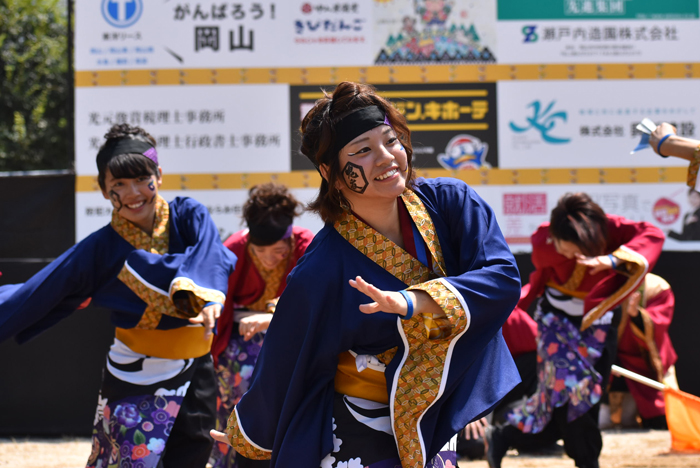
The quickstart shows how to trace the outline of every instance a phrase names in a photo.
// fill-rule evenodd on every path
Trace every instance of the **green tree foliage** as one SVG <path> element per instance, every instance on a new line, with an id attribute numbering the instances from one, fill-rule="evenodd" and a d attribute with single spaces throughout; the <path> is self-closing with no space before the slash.
<path id="1" fill-rule="evenodd" d="M 68 81 L 67 34 L 67 13 L 64 0 L 0 0 L 0 171 L 51 169 L 64 169 L 72 167 L 73 156 L 70 152 L 69 100 L 72 83 Z"/>

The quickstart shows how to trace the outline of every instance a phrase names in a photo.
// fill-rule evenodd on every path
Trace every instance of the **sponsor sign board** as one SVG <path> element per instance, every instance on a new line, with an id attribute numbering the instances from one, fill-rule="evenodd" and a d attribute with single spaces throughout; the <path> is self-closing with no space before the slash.
<path id="1" fill-rule="evenodd" d="M 525 2 L 514 0 L 498 0 L 498 40 L 499 61 L 506 63 L 560 63 L 653 62 L 698 61 L 700 54 L 692 45 L 697 43 L 700 38 L 698 15 L 699 3 L 695 0 L 675 0 L 664 2 L 649 0 L 549 0 L 534 2 Z"/>
<path id="2" fill-rule="evenodd" d="M 185 88 L 176 86 L 148 86 L 76 88 L 76 171 L 78 175 L 96 175 L 95 155 L 104 141 L 103 136 L 114 123 L 126 123 L 141 126 L 156 138 L 160 163 L 166 174 L 206 173 L 288 172 L 290 168 L 288 155 L 290 146 L 289 136 L 288 85 L 236 85 L 196 86 L 190 85 Z"/>
<path id="3" fill-rule="evenodd" d="M 695 96 L 700 90 L 700 84 L 690 80 L 667 80 L 657 81 L 589 81 L 501 82 L 497 83 L 498 113 L 499 164 L 501 168 L 587 168 L 681 166 L 688 163 L 676 158 L 662 160 L 649 148 L 633 154 L 629 153 L 637 144 L 641 135 L 635 127 L 646 116 L 657 123 L 666 122 L 674 123 L 680 135 L 695 138 L 700 136 L 700 108 L 687 96 Z"/>
<path id="4" fill-rule="evenodd" d="M 474 188 L 494 209 L 501 229 L 512 250 L 517 253 L 531 251 L 530 237 L 540 224 L 549 221 L 551 211 L 556 205 L 558 198 L 568 192 L 586 192 L 607 213 L 616 214 L 635 221 L 644 221 L 654 224 L 667 234 L 664 250 L 686 251 L 700 250 L 700 230 L 691 224 L 699 221 L 697 211 L 700 207 L 700 195 L 688 193 L 688 188 L 681 184 L 616 184 L 604 185 L 580 184 L 582 185 L 478 186 Z"/>
<path id="5" fill-rule="evenodd" d="M 212 0 L 155 2 L 143 0 L 99 0 L 91 2 L 76 2 L 76 70 L 206 68 L 268 67 L 364 65 L 370 64 L 372 55 L 372 0 L 337 1 L 333 0 L 242 0 L 232 3 Z"/>
<path id="6" fill-rule="evenodd" d="M 377 88 L 379 93 L 388 99 L 406 117 L 411 133 L 414 163 L 416 168 L 444 168 L 452 170 L 498 167 L 498 155 L 496 87 L 493 83 L 382 85 Z M 298 132 L 303 117 L 322 94 L 319 86 L 290 86 L 290 101 L 292 141 L 292 170 L 308 170 L 314 167 L 298 150 L 300 139 Z M 323 87 L 329 92 L 335 89 L 333 85 Z"/>

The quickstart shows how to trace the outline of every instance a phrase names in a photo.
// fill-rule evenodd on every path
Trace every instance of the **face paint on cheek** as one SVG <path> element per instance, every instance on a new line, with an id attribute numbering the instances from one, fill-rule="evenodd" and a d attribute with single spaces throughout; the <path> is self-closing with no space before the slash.
<path id="1" fill-rule="evenodd" d="M 119 194 L 118 194 L 113 190 L 109 191 L 109 195 L 113 205 L 116 212 L 119 212 L 123 207 Z"/>
<path id="2" fill-rule="evenodd" d="M 148 186 L 148 187 L 150 191 L 155 191 L 155 186 L 154 181 L 152 178 Z"/>
<path id="3" fill-rule="evenodd" d="M 343 170 L 343 174 L 346 185 L 350 190 L 359 194 L 363 194 L 368 186 L 368 182 L 362 167 L 353 163 L 347 162 Z"/>

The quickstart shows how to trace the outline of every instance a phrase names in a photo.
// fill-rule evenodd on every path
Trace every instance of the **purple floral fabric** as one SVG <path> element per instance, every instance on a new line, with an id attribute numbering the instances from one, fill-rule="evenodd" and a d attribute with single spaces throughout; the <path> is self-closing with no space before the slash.
<path id="1" fill-rule="evenodd" d="M 535 316 L 538 326 L 538 346 L 537 353 L 538 387 L 536 392 L 520 407 L 513 410 L 508 416 L 509 423 L 526 433 L 540 433 L 550 421 L 554 408 L 560 407 L 568 402 L 567 420 L 571 422 L 588 411 L 600 401 L 602 377 L 593 367 L 602 354 L 609 325 L 593 325 L 582 332 L 570 321 L 560 314 L 538 310 Z"/>
<path id="2" fill-rule="evenodd" d="M 110 402 L 100 397 L 93 432 L 92 452 L 87 463 L 87 468 L 156 468 L 183 401 L 183 396 L 169 396 L 141 395 L 128 397 L 115 402 Z"/>
<path id="3" fill-rule="evenodd" d="M 216 429 L 224 433 L 227 421 L 234 407 L 249 387 L 253 370 L 262 346 L 264 334 L 260 333 L 256 334 L 250 341 L 246 342 L 236 333 L 232 337 L 226 350 L 219 356 L 217 372 L 218 387 L 217 406 L 217 420 Z M 214 468 L 236 468 L 236 452 L 228 445 L 216 442 L 213 448 L 209 463 Z"/>

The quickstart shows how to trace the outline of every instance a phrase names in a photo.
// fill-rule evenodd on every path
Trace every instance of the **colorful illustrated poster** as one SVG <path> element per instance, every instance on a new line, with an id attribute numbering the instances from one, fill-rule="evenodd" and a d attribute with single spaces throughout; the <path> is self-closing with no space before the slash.
<path id="1" fill-rule="evenodd" d="M 450 84 L 383 85 L 377 87 L 380 94 L 389 100 L 406 118 L 410 129 L 413 148 L 414 168 L 442 168 L 453 170 L 498 167 L 498 155 L 496 86 L 492 83 L 462 83 Z M 290 101 L 292 141 L 292 170 L 308 170 L 314 168 L 307 158 L 298 152 L 300 141 L 298 129 L 304 116 L 322 94 L 321 88 L 332 92 L 335 86 L 290 86 Z"/>
<path id="2" fill-rule="evenodd" d="M 290 146 L 289 135 L 288 85 L 234 85 L 200 86 L 191 85 L 186 87 L 170 86 L 76 88 L 76 171 L 78 175 L 96 175 L 95 157 L 107 131 L 113 123 L 127 123 L 141 126 L 156 138 L 160 162 L 164 172 L 173 174 L 210 173 L 286 172 L 290 170 L 288 154 Z"/>
<path id="3" fill-rule="evenodd" d="M 660 62 L 694 62 L 700 60 L 700 52 L 695 45 L 700 39 L 699 2 L 695 0 L 670 0 L 661 2 L 654 0 L 539 0 L 535 2 L 524 2 L 520 0 L 498 0 L 498 27 L 499 61 L 503 63 L 619 63 Z"/>
<path id="4" fill-rule="evenodd" d="M 374 63 L 380 65 L 423 63 L 495 62 L 497 58 L 494 52 L 496 41 L 495 15 L 496 11 L 496 1 L 456 0 L 375 0 L 374 16 L 376 49 Z"/>
<path id="5" fill-rule="evenodd" d="M 499 125 L 499 163 L 501 168 L 596 168 L 619 167 L 655 167 L 661 164 L 659 157 L 648 148 L 630 155 L 631 150 L 639 143 L 641 133 L 634 127 L 645 117 L 657 123 L 670 122 L 676 126 L 680 135 L 693 138 L 700 137 L 700 107 L 696 101 L 687 97 L 700 93 L 700 83 L 695 80 L 553 81 L 523 81 L 501 82 L 497 84 Z M 682 166 L 688 163 L 676 158 L 662 160 L 664 166 Z"/>

